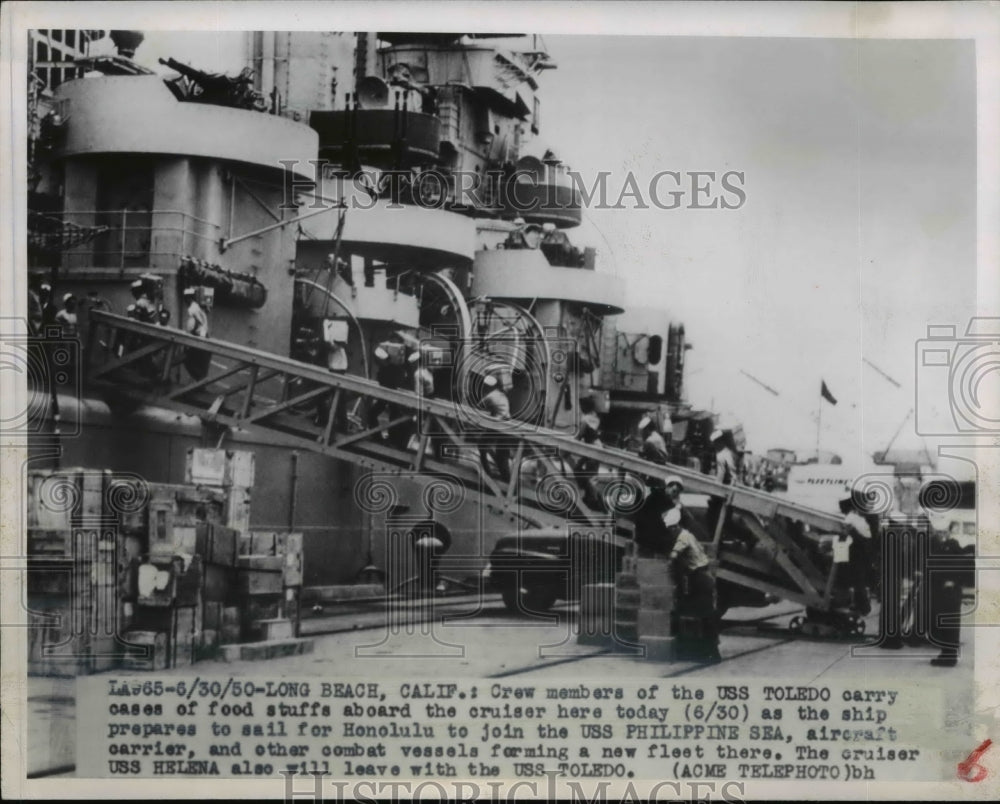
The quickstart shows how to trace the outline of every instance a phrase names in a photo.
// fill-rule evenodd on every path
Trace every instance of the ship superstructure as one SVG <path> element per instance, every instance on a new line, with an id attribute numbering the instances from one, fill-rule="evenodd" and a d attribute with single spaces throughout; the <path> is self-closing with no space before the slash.
<path id="1" fill-rule="evenodd" d="M 532 152 L 531 135 L 540 132 L 539 75 L 554 65 L 538 37 L 452 34 L 254 34 L 248 38 L 248 70 L 230 77 L 165 59 L 173 74 L 159 75 L 132 58 L 142 36 L 115 31 L 120 55 L 87 62 L 97 73 L 59 85 L 35 153 L 40 178 L 30 194 L 31 274 L 57 300 L 71 293 L 80 306 L 73 333 L 85 350 L 43 416 L 42 440 L 60 451 L 36 450 L 38 466 L 100 465 L 157 483 L 177 483 L 191 475 L 194 447 L 252 452 L 257 466 L 237 529 L 303 532 L 302 585 L 334 587 L 377 578 L 390 593 L 406 584 L 413 563 L 404 554 L 423 534 L 445 543 L 458 582 L 476 577 L 497 538 L 525 528 L 584 527 L 612 537 L 640 502 L 647 482 L 679 472 L 692 492 L 718 495 L 771 552 L 766 560 L 745 558 L 727 571 L 729 580 L 823 606 L 831 590 L 789 539 L 793 526 L 834 527 L 835 519 L 748 489 L 724 488 L 702 473 L 711 415 L 690 409 L 683 397 L 684 328 L 663 313 L 625 315 L 623 280 L 601 270 L 596 251 L 574 245 L 570 235 L 583 219 L 581 200 L 565 166 L 553 151 Z M 673 433 L 670 464 L 652 464 L 627 450 L 644 418 Z M 504 393 L 510 421 L 483 412 L 490 387 Z M 585 415 L 603 417 L 603 439 L 581 438 Z M 278 556 L 249 554 L 250 568 L 269 567 Z M 74 438 L 61 438 L 70 420 L 79 426 Z"/>

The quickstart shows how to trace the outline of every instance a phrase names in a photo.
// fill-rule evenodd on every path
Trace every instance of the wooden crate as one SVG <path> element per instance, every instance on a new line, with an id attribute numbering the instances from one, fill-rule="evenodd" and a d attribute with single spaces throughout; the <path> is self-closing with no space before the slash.
<path id="1" fill-rule="evenodd" d="M 204 600 L 202 604 L 202 627 L 203 631 L 211 630 L 217 632 L 221 630 L 223 619 L 222 620 L 223 605 L 221 601 L 211 600 Z"/>
<path id="2" fill-rule="evenodd" d="M 253 452 L 240 450 L 227 452 L 226 477 L 227 485 L 239 488 L 249 489 L 253 487 L 255 478 L 255 456 Z"/>
<path id="3" fill-rule="evenodd" d="M 215 486 L 221 486 L 226 485 L 226 451 L 221 449 L 199 448 L 192 447 L 187 450 L 185 469 L 185 481 L 189 484 L 203 484 Z"/>
<path id="4" fill-rule="evenodd" d="M 169 644 L 170 662 L 170 667 L 179 667 L 190 666 L 195 660 L 194 651 L 198 636 L 196 628 L 197 616 L 196 607 L 185 607 L 174 608 Z"/>
<path id="5" fill-rule="evenodd" d="M 203 556 L 205 563 L 230 567 L 235 566 L 238 553 L 239 532 L 232 528 L 219 524 L 205 523 L 199 527 L 199 537 L 198 541 L 199 553 Z"/>
<path id="6" fill-rule="evenodd" d="M 245 555 L 238 557 L 237 565 L 240 571 L 254 570 L 272 572 L 282 572 L 284 567 L 285 559 L 283 555 Z"/>
<path id="7" fill-rule="evenodd" d="M 224 567 L 217 565 L 205 565 L 204 570 L 202 589 L 202 600 L 223 603 L 229 602 L 234 598 L 237 586 L 236 579 L 236 570 L 230 567 Z"/>
<path id="8" fill-rule="evenodd" d="M 605 583 L 601 584 L 585 584 L 582 590 L 580 602 L 580 611 L 578 631 L 578 641 L 585 644 L 598 644 L 610 639 L 614 632 L 614 612 L 615 590 L 614 584 Z"/>
<path id="9" fill-rule="evenodd" d="M 185 471 L 185 479 L 187 483 L 221 487 L 237 487 L 248 488 L 253 487 L 255 455 L 250 451 L 203 448 L 190 448 L 187 452 Z"/>
<path id="10" fill-rule="evenodd" d="M 241 532 L 249 531 L 250 527 L 251 504 L 251 493 L 249 489 L 240 487 L 233 487 L 229 491 L 224 513 L 221 521 L 229 527 Z"/>
<path id="11" fill-rule="evenodd" d="M 122 667 L 126 669 L 154 671 L 166 669 L 168 662 L 168 643 L 167 634 L 162 631 L 129 631 L 125 636 L 125 640 L 129 645 L 126 649 L 126 655 L 122 662 Z"/>
<path id="12" fill-rule="evenodd" d="M 286 586 L 300 586 L 303 581 L 303 534 L 299 532 L 285 533 L 285 546 L 284 553 L 285 557 L 284 568 L 284 582 Z"/>
<path id="13" fill-rule="evenodd" d="M 28 487 L 29 498 L 28 525 L 46 531 L 69 531 L 72 525 L 72 509 L 65 504 L 66 498 L 56 490 L 69 481 L 66 475 L 58 472 L 36 472 L 29 475 L 32 479 Z"/>
<path id="14" fill-rule="evenodd" d="M 283 589 L 282 573 L 264 570 L 247 569 L 238 571 L 238 590 L 240 595 L 249 596 L 269 594 L 280 594 Z"/>
<path id="15" fill-rule="evenodd" d="M 241 637 L 241 611 L 239 607 L 231 606 L 225 606 L 222 612 L 222 626 L 220 632 L 220 640 L 222 644 L 232 644 L 240 641 Z"/>
<path id="16" fill-rule="evenodd" d="M 254 555 L 270 555 L 272 556 L 277 554 L 278 534 L 272 531 L 252 531 L 249 554 Z"/>

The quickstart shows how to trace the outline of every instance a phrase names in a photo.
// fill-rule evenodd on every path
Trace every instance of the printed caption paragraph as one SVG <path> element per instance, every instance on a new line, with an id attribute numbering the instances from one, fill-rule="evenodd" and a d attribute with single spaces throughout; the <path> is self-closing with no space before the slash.
<path id="1" fill-rule="evenodd" d="M 420 682 L 223 679 L 161 679 L 121 677 L 80 679 L 78 693 L 78 772 L 85 778 L 184 777 L 199 775 L 239 778 L 316 773 L 333 778 L 527 778 L 551 775 L 579 779 L 733 779 L 879 781 L 935 776 L 938 761 L 926 724 L 940 719 L 940 697 L 932 690 L 764 684 L 688 684 L 665 679 L 658 683 L 513 683 L 492 681 Z"/>

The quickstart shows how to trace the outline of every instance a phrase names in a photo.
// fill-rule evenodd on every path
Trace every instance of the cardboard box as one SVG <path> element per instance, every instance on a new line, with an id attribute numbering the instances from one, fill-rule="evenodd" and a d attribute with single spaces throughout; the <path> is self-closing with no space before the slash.
<path id="1" fill-rule="evenodd" d="M 195 448 L 188 448 L 185 469 L 185 481 L 190 484 L 200 484 L 222 486 L 226 484 L 226 451 L 221 449 Z"/>
<path id="2" fill-rule="evenodd" d="M 218 524 L 206 523 L 200 528 L 199 545 L 199 553 L 203 556 L 206 563 L 232 567 L 237 563 L 239 533 L 234 529 Z"/>
<path id="3" fill-rule="evenodd" d="M 176 514 L 176 504 L 173 499 L 167 500 L 154 500 L 149 504 L 148 531 L 148 550 L 151 555 L 172 555 L 174 539 L 173 531 Z"/>
<path id="4" fill-rule="evenodd" d="M 240 594 L 247 595 L 280 594 L 283 588 L 281 572 L 264 571 L 249 569 L 238 572 L 238 586 Z"/>
<path id="5" fill-rule="evenodd" d="M 611 638 L 614 632 L 614 612 L 615 590 L 613 583 L 588 584 L 583 587 L 580 602 L 580 612 L 578 636 L 578 641 L 584 643 L 600 642 Z"/>
<path id="6" fill-rule="evenodd" d="M 203 570 L 200 556 L 193 556 L 186 567 L 181 559 L 177 558 L 170 559 L 152 558 L 146 564 L 155 567 L 158 571 L 169 573 L 169 580 L 163 588 L 145 590 L 140 587 L 137 602 L 142 606 L 161 607 L 196 605 L 201 588 L 203 579 Z M 140 576 L 146 571 L 139 567 Z"/>
<path id="7" fill-rule="evenodd" d="M 222 615 L 222 626 L 220 634 L 220 640 L 222 644 L 232 644 L 240 641 L 241 635 L 241 610 L 237 607 L 224 607 Z"/>
<path id="8" fill-rule="evenodd" d="M 190 666 L 194 661 L 194 649 L 197 639 L 195 627 L 196 621 L 196 612 L 194 607 L 180 607 L 173 610 L 173 620 L 170 643 L 170 667 L 177 667 Z"/>
<path id="9" fill-rule="evenodd" d="M 204 570 L 202 592 L 202 600 L 223 603 L 228 602 L 234 595 L 236 588 L 236 569 L 214 565 L 205 565 Z"/>
<path id="10" fill-rule="evenodd" d="M 227 485 L 246 489 L 253 488 L 255 477 L 255 456 L 253 452 L 236 450 L 227 453 L 226 480 Z"/>
<path id="11" fill-rule="evenodd" d="M 224 511 L 223 523 L 241 532 L 247 532 L 250 528 L 250 508 L 251 494 L 249 489 L 237 487 L 232 487 L 229 492 Z"/>
<path id="12" fill-rule="evenodd" d="M 256 633 L 262 641 L 267 641 L 283 639 L 289 639 L 293 637 L 293 625 L 290 620 L 283 618 L 257 620 L 254 624 L 254 629 Z"/>
<path id="13" fill-rule="evenodd" d="M 275 555 L 278 540 L 276 532 L 270 531 L 251 531 L 251 555 Z"/>
<path id="14" fill-rule="evenodd" d="M 645 659 L 652 661 L 665 661 L 669 662 L 677 660 L 677 647 L 675 638 L 668 636 L 654 636 L 649 635 L 640 637 L 639 642 L 645 649 Z"/>
<path id="15" fill-rule="evenodd" d="M 637 627 L 640 638 L 648 636 L 666 637 L 671 635 L 671 619 L 670 612 L 657 610 L 640 609 L 637 616 Z"/>
<path id="16" fill-rule="evenodd" d="M 660 586 L 646 585 L 639 588 L 639 602 L 642 607 L 648 609 L 669 611 L 674 608 L 675 590 L 672 585 L 664 585 Z"/>
<path id="17" fill-rule="evenodd" d="M 27 537 L 28 556 L 62 557 L 70 555 L 71 533 L 70 529 L 62 530 L 46 530 L 29 526 Z"/>
<path id="18" fill-rule="evenodd" d="M 284 550 L 285 560 L 283 569 L 284 577 L 284 585 L 289 586 L 301 586 L 303 582 L 303 534 L 299 532 L 285 533 L 285 546 Z"/>
<path id="19" fill-rule="evenodd" d="M 127 655 L 127 646 L 121 642 L 115 635 L 96 637 L 91 641 L 90 649 L 92 660 L 92 672 L 101 672 L 117 668 Z"/>
<path id="20" fill-rule="evenodd" d="M 254 453 L 247 451 L 204 448 L 192 448 L 187 451 L 185 477 L 186 483 L 220 487 L 234 487 L 251 488 L 254 482 Z"/>
<path id="21" fill-rule="evenodd" d="M 285 557 L 281 555 L 247 555 L 238 557 L 237 566 L 242 570 L 254 570 L 280 573 L 284 571 Z"/>
<path id="22" fill-rule="evenodd" d="M 126 656 L 121 663 L 124 669 L 154 671 L 166 669 L 168 656 L 168 642 L 166 633 L 157 631 L 129 631 L 125 636 L 125 640 L 129 645 L 126 650 Z"/>
<path id="23" fill-rule="evenodd" d="M 284 556 L 283 571 L 283 582 L 285 586 L 301 586 L 303 581 L 302 555 L 301 552 L 289 552 Z"/>
<path id="24" fill-rule="evenodd" d="M 204 600 L 202 606 L 202 626 L 203 630 L 210 630 L 217 631 L 221 629 L 222 625 L 222 618 L 223 606 L 221 602 L 216 600 Z"/>
<path id="25" fill-rule="evenodd" d="M 34 475 L 33 483 L 28 486 L 31 497 L 29 501 L 28 525 L 46 531 L 70 531 L 72 509 L 65 504 L 72 499 L 71 492 L 69 497 L 59 488 L 68 482 L 65 476 L 59 473 L 39 473 Z"/>
<path id="26" fill-rule="evenodd" d="M 637 562 L 636 574 L 640 588 L 647 585 L 660 587 L 668 585 L 673 581 L 669 562 L 664 558 L 640 558 Z"/>

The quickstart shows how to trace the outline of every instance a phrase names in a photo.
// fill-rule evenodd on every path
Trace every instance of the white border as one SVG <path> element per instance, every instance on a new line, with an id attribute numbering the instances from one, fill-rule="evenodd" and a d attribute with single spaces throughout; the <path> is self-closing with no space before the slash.
<path id="1" fill-rule="evenodd" d="M 366 2 L 330 3 L 180 2 L 7 2 L 0 9 L 3 28 L 0 37 L 0 133 L 6 163 L 0 170 L 0 233 L 22 231 L 25 218 L 25 81 L 26 29 L 36 27 L 172 30 L 213 30 L 321 29 L 338 30 L 477 30 L 689 36 L 818 37 L 973 39 L 976 45 L 979 180 L 977 194 L 979 315 L 1000 315 L 1000 273 L 997 269 L 1000 250 L 1000 197 L 997 180 L 1000 169 L 1000 5 L 995 2 L 926 3 L 650 2 L 597 3 L 593 2 Z M 126 782 L 82 779 L 21 781 L 25 746 L 24 696 L 25 658 L 23 629 L 7 629 L 2 638 L 3 792 L 4 798 L 95 797 L 211 797 L 274 798 L 282 790 L 259 782 L 215 781 Z M 848 783 L 804 786 L 778 783 L 746 783 L 747 799 L 776 798 L 931 799 L 952 798 L 993 800 L 996 787 L 955 783 Z M 19 451 L 5 448 L 0 456 L 4 473 L 0 493 L 9 504 L 0 507 L 0 555 L 19 555 L 20 507 L 12 504 L 20 491 L 19 466 L 23 465 Z M 12 269 L 26 264 L 26 243 L 5 235 L 0 246 L 0 316 L 24 316 L 25 279 Z M 988 681 L 998 679 L 997 629 L 976 628 L 979 711 L 988 719 L 1000 709 L 1000 685 Z M 0 592 L 3 612 L 18 611 L 18 584 L 1 583 Z M 15 391 L 7 378 L 0 377 L 0 396 Z"/>

